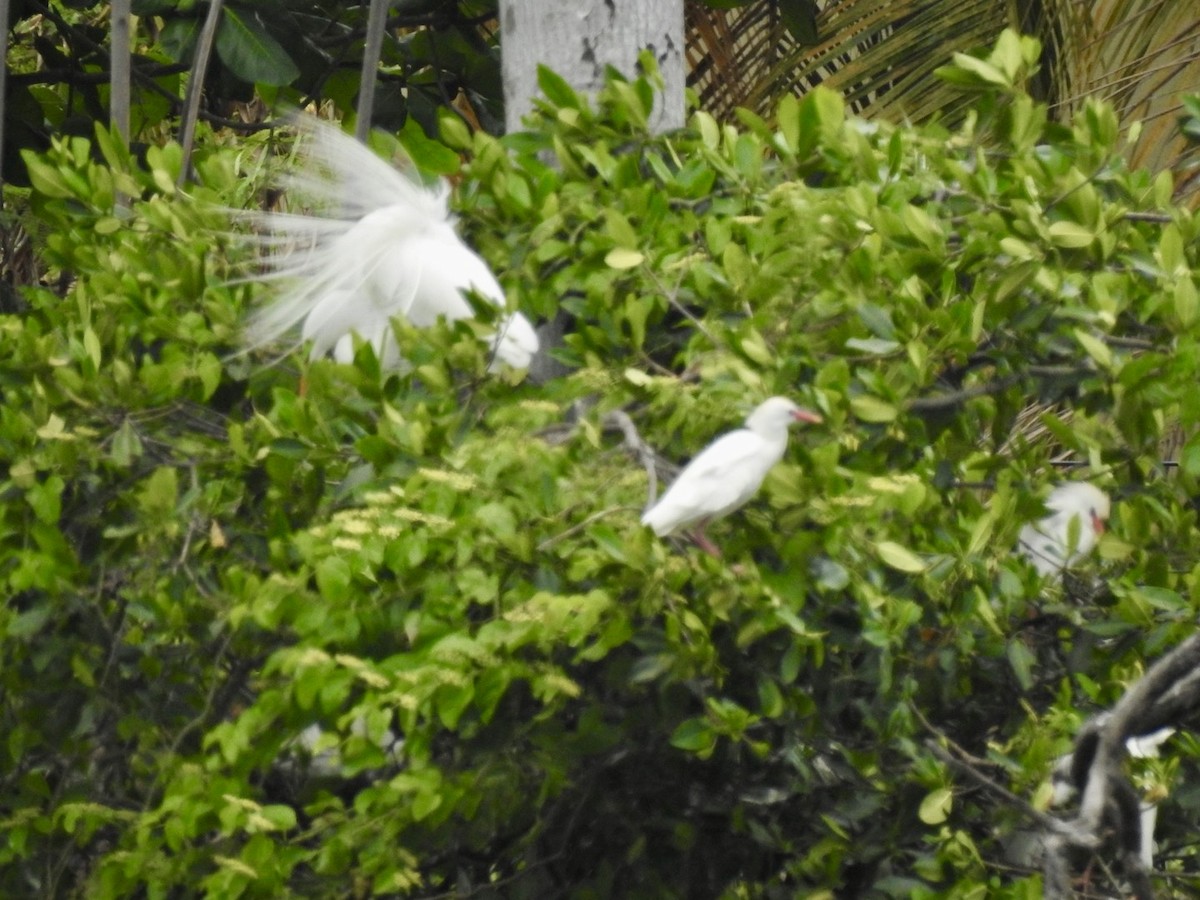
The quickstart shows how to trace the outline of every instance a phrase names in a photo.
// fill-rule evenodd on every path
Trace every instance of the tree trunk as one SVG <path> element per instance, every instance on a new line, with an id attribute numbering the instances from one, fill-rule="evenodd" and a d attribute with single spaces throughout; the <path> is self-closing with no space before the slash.
<path id="1" fill-rule="evenodd" d="M 4 132 L 4 121 L 7 111 L 5 102 L 7 66 L 0 66 L 0 206 L 3 202 L 4 176 L 2 167 Z M 0 0 L 0 59 L 7 60 L 9 12 L 9 0 Z"/>
<path id="2" fill-rule="evenodd" d="M 128 144 L 130 137 L 131 83 L 131 0 L 115 0 L 111 3 L 110 80 L 110 119 L 124 142 Z"/>
<path id="3" fill-rule="evenodd" d="M 649 48 L 657 61 L 666 84 L 651 116 L 651 126 L 656 132 L 681 127 L 684 122 L 684 25 L 683 0 L 572 0 L 500 0 L 501 45 L 506 131 L 520 130 L 522 117 L 531 110 L 537 90 L 537 65 L 547 65 L 581 93 L 593 93 L 603 85 L 605 68 L 610 65 L 627 76 L 634 76 L 639 52 Z"/>
<path id="4" fill-rule="evenodd" d="M 580 93 L 593 94 L 603 85 L 605 69 L 610 65 L 629 77 L 635 75 L 639 52 L 647 48 L 654 54 L 664 81 L 663 94 L 657 97 L 650 121 L 651 129 L 662 132 L 684 125 L 684 23 L 683 0 L 509 0 L 500 0 L 500 36 L 506 132 L 519 131 L 537 93 L 537 67 L 542 63 L 556 72 Z M 532 381 L 543 382 L 564 374 L 567 370 L 549 355 L 553 349 L 561 346 L 570 318 L 562 311 L 552 320 L 537 327 L 541 347 L 528 370 Z"/>

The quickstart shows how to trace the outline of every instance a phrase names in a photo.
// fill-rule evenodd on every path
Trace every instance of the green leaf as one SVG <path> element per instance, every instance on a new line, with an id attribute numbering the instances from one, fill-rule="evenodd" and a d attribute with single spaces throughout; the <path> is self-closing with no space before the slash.
<path id="1" fill-rule="evenodd" d="M 57 525 L 62 513 L 62 493 L 65 487 L 65 481 L 58 475 L 52 475 L 43 482 L 32 485 L 26 492 L 26 499 L 32 509 L 39 520 L 47 524 Z"/>
<path id="2" fill-rule="evenodd" d="M 42 603 L 10 618 L 7 624 L 6 632 L 8 636 L 21 640 L 26 640 L 36 635 L 50 620 L 54 611 L 50 603 Z"/>
<path id="3" fill-rule="evenodd" d="M 996 67 L 981 59 L 961 53 L 953 53 L 953 60 L 956 67 L 963 72 L 967 73 L 982 82 L 993 85 L 1004 87 L 1010 86 L 1010 80 Z"/>
<path id="4" fill-rule="evenodd" d="M 55 198 L 67 198 L 73 196 L 74 192 L 60 172 L 55 167 L 44 161 L 30 151 L 22 149 L 21 156 L 26 166 L 31 183 L 34 189 L 48 197 Z"/>
<path id="5" fill-rule="evenodd" d="M 698 110 L 693 115 L 692 124 L 698 130 L 701 140 L 706 148 L 714 151 L 720 147 L 720 127 L 714 118 L 708 113 Z"/>
<path id="6" fill-rule="evenodd" d="M 439 719 L 444 727 L 450 730 L 455 730 L 463 713 L 470 705 L 475 695 L 473 686 L 469 682 L 461 685 L 442 685 L 438 690 L 436 695 L 437 711 Z"/>
<path id="7" fill-rule="evenodd" d="M 1173 295 L 1173 308 L 1180 325 L 1185 328 L 1189 328 L 1196 323 L 1200 309 L 1200 301 L 1195 284 L 1190 275 L 1184 275 L 1177 281 Z"/>
<path id="8" fill-rule="evenodd" d="M 1178 227 L 1172 223 L 1165 226 L 1160 237 L 1157 252 L 1158 261 L 1164 275 L 1174 275 L 1180 272 L 1186 266 L 1182 236 Z"/>
<path id="9" fill-rule="evenodd" d="M 551 104 L 559 108 L 582 109 L 582 104 L 578 94 L 574 91 L 566 80 L 549 68 L 544 65 L 539 64 L 537 70 L 537 80 L 540 91 Z"/>
<path id="10" fill-rule="evenodd" d="M 260 808 L 257 812 L 265 821 L 269 822 L 273 830 L 289 831 L 295 828 L 297 824 L 296 812 L 292 807 L 280 804 L 270 804 Z"/>
<path id="11" fill-rule="evenodd" d="M 299 77 L 300 71 L 290 56 L 259 20 L 257 11 L 225 5 L 215 41 L 216 50 L 221 60 L 238 77 L 247 82 L 280 86 L 289 84 Z"/>
<path id="12" fill-rule="evenodd" d="M 186 17 L 173 17 L 167 20 L 159 36 L 159 42 L 164 52 L 175 62 L 182 62 L 194 56 L 196 43 L 201 29 L 201 18 L 193 16 Z"/>
<path id="13" fill-rule="evenodd" d="M 468 150 L 472 147 L 473 141 L 470 130 L 459 116 L 447 112 L 440 115 L 438 120 L 439 136 L 446 145 L 460 151 Z"/>
<path id="14" fill-rule="evenodd" d="M 631 269 L 641 265 L 645 258 L 643 254 L 637 250 L 625 248 L 614 248 L 607 253 L 604 259 L 606 265 L 617 270 Z"/>
<path id="15" fill-rule="evenodd" d="M 759 707 L 763 716 L 774 718 L 781 716 L 785 710 L 784 697 L 778 685 L 772 680 L 765 678 L 760 678 L 758 686 Z"/>
<path id="16" fill-rule="evenodd" d="M 1082 329 L 1077 327 L 1074 331 L 1075 338 L 1094 361 L 1104 368 L 1111 369 L 1113 365 L 1112 351 L 1105 342 Z"/>
<path id="17" fill-rule="evenodd" d="M 408 117 L 397 137 L 405 152 L 416 166 L 424 172 L 438 175 L 449 176 L 456 174 L 461 166 L 459 155 L 440 141 L 429 138 L 415 117 Z"/>
<path id="18" fill-rule="evenodd" d="M 919 819 L 924 823 L 930 825 L 938 825 L 946 821 L 952 808 L 953 802 L 953 791 L 949 788 L 938 788 L 925 796 L 920 804 L 918 812 Z"/>
<path id="19" fill-rule="evenodd" d="M 695 753 L 703 758 L 711 754 L 716 745 L 717 735 L 708 719 L 698 717 L 686 720 L 675 729 L 670 739 L 671 745 L 679 749 Z"/>
<path id="20" fill-rule="evenodd" d="M 875 544 L 876 552 L 884 563 L 900 571 L 911 573 L 923 572 L 928 564 L 910 550 L 895 542 L 889 541 L 880 541 Z"/>
<path id="21" fill-rule="evenodd" d="M 1022 37 L 1012 28 L 1002 31 L 989 58 L 990 62 L 1001 69 L 1010 83 L 1014 83 L 1024 64 L 1024 56 L 1021 45 Z"/>
<path id="22" fill-rule="evenodd" d="M 1027 692 L 1034 684 L 1032 671 L 1037 659 L 1032 652 L 1018 637 L 1009 641 L 1007 645 L 1007 656 L 1013 672 L 1022 690 Z"/>
<path id="23" fill-rule="evenodd" d="M 335 601 L 344 599 L 352 578 L 351 570 L 347 561 L 339 556 L 328 556 L 320 561 L 316 567 L 315 574 L 318 589 L 322 597 L 328 600 Z"/>
<path id="24" fill-rule="evenodd" d="M 1058 221 L 1050 224 L 1048 231 L 1052 243 L 1057 246 L 1067 248 L 1081 248 L 1091 245 L 1097 235 L 1090 229 L 1071 221 Z"/>
<path id="25" fill-rule="evenodd" d="M 811 46 L 817 44 L 819 37 L 817 24 L 818 5 L 816 0 L 780 0 L 777 9 L 784 24 L 793 38 L 802 46 Z"/>
<path id="26" fill-rule="evenodd" d="M 846 349 L 856 350 L 868 355 L 887 356 L 899 350 L 901 346 L 897 341 L 877 338 L 850 338 L 845 343 Z"/>
<path id="27" fill-rule="evenodd" d="M 113 435 L 110 447 L 110 456 L 117 465 L 127 467 L 143 454 L 143 445 L 131 421 L 127 417 Z"/>
<path id="28" fill-rule="evenodd" d="M 494 536 L 503 542 L 511 541 L 517 533 L 516 519 L 512 511 L 507 505 L 497 502 L 491 502 L 477 509 L 475 513 L 476 520 L 488 531 Z"/>
<path id="29" fill-rule="evenodd" d="M 1173 613 L 1183 611 L 1188 608 L 1188 603 L 1182 598 L 1178 592 L 1169 589 L 1149 586 L 1133 586 L 1132 591 L 1136 596 L 1155 608 Z"/>
<path id="30" fill-rule="evenodd" d="M 143 483 L 138 493 L 138 504 L 142 511 L 149 516 L 157 518 L 168 516 L 175 510 L 178 494 L 178 474 L 174 467 L 162 466 L 155 470 Z"/>
<path id="31" fill-rule="evenodd" d="M 800 104 L 795 95 L 788 93 L 780 101 L 776 113 L 777 122 L 784 144 L 789 151 L 794 153 L 800 144 Z"/>
<path id="32" fill-rule="evenodd" d="M 878 423 L 890 422 L 898 418 L 899 412 L 896 407 L 876 397 L 868 395 L 861 395 L 850 399 L 850 409 L 855 416 L 865 422 Z"/>

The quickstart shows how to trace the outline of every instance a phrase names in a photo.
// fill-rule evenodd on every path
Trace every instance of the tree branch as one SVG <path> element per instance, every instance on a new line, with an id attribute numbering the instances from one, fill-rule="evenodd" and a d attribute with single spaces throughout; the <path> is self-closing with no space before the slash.
<path id="1" fill-rule="evenodd" d="M 622 410 L 616 410 L 604 416 L 603 425 L 606 429 L 615 429 L 621 431 L 624 437 L 624 446 L 639 459 L 647 473 L 648 479 L 648 491 L 647 508 L 653 505 L 657 498 L 657 454 L 641 437 L 629 415 Z"/>
<path id="2" fill-rule="evenodd" d="M 1137 795 L 1122 769 L 1127 740 L 1179 723 L 1200 706 L 1200 635 L 1193 635 L 1155 663 L 1124 695 L 1110 711 L 1096 716 L 1086 723 L 1077 738 L 1072 760 L 1071 776 L 1081 795 L 1080 809 L 1073 819 L 1058 823 L 1046 840 L 1045 877 L 1045 897 L 1049 900 L 1063 900 L 1072 896 L 1069 874 L 1069 852 L 1075 848 L 1094 850 L 1101 846 L 1106 828 L 1114 827 L 1119 841 L 1117 855 L 1135 897 L 1146 900 L 1154 896 L 1140 853 L 1141 831 Z"/>
<path id="3" fill-rule="evenodd" d="M 1018 373 L 1007 375 L 979 385 L 948 392 L 916 398 L 908 403 L 908 409 L 913 412 L 930 412 L 953 408 L 978 397 L 996 394 L 1017 384 L 1027 377 L 1038 378 L 1060 378 L 1081 377 L 1092 374 L 1095 370 L 1087 366 L 1047 365 L 1033 365 Z"/>

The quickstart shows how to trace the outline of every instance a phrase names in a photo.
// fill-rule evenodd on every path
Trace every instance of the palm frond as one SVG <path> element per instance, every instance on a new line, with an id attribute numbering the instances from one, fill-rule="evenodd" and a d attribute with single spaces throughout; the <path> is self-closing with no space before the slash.
<path id="1" fill-rule="evenodd" d="M 1200 148 L 1187 143 L 1179 134 L 1180 95 L 1200 90 L 1200 9 L 1190 4 L 1159 0 L 1044 0 L 997 3 L 992 0 L 815 0 L 815 39 L 800 40 L 788 27 L 781 0 L 755 0 L 732 9 L 714 9 L 697 0 L 687 5 L 689 80 L 705 109 L 724 117 L 740 106 L 768 115 L 782 95 L 803 93 L 820 84 L 838 91 L 857 114 L 921 121 L 936 117 L 952 120 L 963 112 L 970 99 L 933 74 L 956 53 L 990 46 L 1005 27 L 1015 26 L 1042 39 L 1043 66 L 1030 90 L 1049 103 L 1057 120 L 1068 121 L 1088 97 L 1111 101 L 1127 134 L 1135 122 L 1141 125 L 1127 152 L 1130 164 L 1178 173 L 1178 193 L 1200 198 L 1197 182 L 1183 177 L 1200 166 Z"/>

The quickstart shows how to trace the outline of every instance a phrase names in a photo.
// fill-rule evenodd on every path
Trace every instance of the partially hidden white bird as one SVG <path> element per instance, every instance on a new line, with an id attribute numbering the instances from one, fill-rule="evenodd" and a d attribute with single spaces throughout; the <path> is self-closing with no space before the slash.
<path id="1" fill-rule="evenodd" d="M 1059 573 L 1079 562 L 1092 552 L 1105 528 L 1110 515 L 1110 499 L 1103 491 L 1086 482 L 1067 482 L 1056 487 L 1047 498 L 1045 505 L 1050 514 L 1037 522 L 1026 524 L 1018 534 L 1018 551 L 1043 576 Z"/>
<path id="2" fill-rule="evenodd" d="M 485 261 L 458 236 L 448 205 L 450 185 L 443 179 L 429 187 L 402 173 L 335 126 L 310 117 L 298 116 L 299 142 L 296 167 L 283 184 L 298 200 L 313 206 L 313 214 L 267 212 L 253 218 L 269 234 L 263 238 L 265 273 L 257 279 L 277 287 L 269 301 L 252 316 L 246 328 L 246 344 L 252 349 L 275 341 L 300 324 L 300 340 L 312 342 L 311 355 L 314 359 L 331 352 L 341 363 L 353 360 L 353 333 L 373 346 L 382 366 L 393 369 L 405 366 L 393 335 L 391 319 L 400 316 L 419 328 L 431 326 L 440 318 L 451 321 L 475 315 L 464 294 L 471 290 L 500 308 L 490 368 L 527 368 L 539 345 L 531 322 L 519 312 L 508 312 L 504 291 Z"/>
<path id="3" fill-rule="evenodd" d="M 654 506 L 645 512 L 641 521 L 661 537 L 695 526 L 691 536 L 699 546 L 712 555 L 720 557 L 720 551 L 705 534 L 706 524 L 739 508 L 754 496 L 771 468 L 782 459 L 787 445 L 789 425 L 794 422 L 821 423 L 821 416 L 796 404 L 786 397 L 774 396 L 757 406 L 746 420 L 745 427 L 722 435 L 693 458 Z"/>

